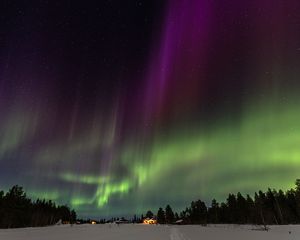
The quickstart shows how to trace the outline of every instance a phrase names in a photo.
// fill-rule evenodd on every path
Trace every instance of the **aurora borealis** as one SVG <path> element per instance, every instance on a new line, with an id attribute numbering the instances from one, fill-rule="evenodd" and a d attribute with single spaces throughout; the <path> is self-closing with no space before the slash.
<path id="1" fill-rule="evenodd" d="M 1 1 L 0 9 L 0 189 L 6 189 L 16 184 L 22 185 L 31 197 L 51 199 L 61 204 L 68 204 L 84 217 L 101 217 L 139 214 L 169 204 L 180 211 L 193 200 L 201 198 L 209 203 L 213 196 L 222 201 L 229 192 L 251 193 L 267 187 L 289 189 L 300 175 L 300 2 L 296 0 L 215 1 L 211 0 L 125 1 L 117 0 L 76 2 L 77 1 Z"/>

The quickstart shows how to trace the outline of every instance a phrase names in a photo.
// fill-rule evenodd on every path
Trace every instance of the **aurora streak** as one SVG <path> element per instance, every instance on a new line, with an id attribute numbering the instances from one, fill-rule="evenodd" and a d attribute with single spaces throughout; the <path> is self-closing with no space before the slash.
<path id="1" fill-rule="evenodd" d="M 169 204 L 179 211 L 193 200 L 201 198 L 209 203 L 213 196 L 222 201 L 229 192 L 253 193 L 259 189 L 276 188 L 289 189 L 300 176 L 300 50 L 300 4 L 297 0 L 283 1 L 255 0 L 246 2 L 242 1 L 219 1 L 197 0 L 170 0 L 162 4 L 157 4 L 148 11 L 152 24 L 135 27 L 134 22 L 145 18 L 134 14 L 138 5 L 127 5 L 122 16 L 132 19 L 124 24 L 129 28 L 120 33 L 124 19 L 119 16 L 115 24 L 121 27 L 109 30 L 102 26 L 105 37 L 95 37 L 99 30 L 93 27 L 98 18 L 94 16 L 94 5 L 83 8 L 92 16 L 90 21 L 83 17 L 67 20 L 75 25 L 82 21 L 82 29 L 86 29 L 85 20 L 92 30 L 82 30 L 86 35 L 75 34 L 71 26 L 51 28 L 46 19 L 43 24 L 51 29 L 53 35 L 48 42 L 46 33 L 31 22 L 41 17 L 29 14 L 31 10 L 25 9 L 22 21 L 16 17 L 15 30 L 7 31 L 0 57 L 0 189 L 7 189 L 15 184 L 23 185 L 25 190 L 35 198 L 48 198 L 75 208 L 81 217 L 101 217 L 139 214 Z M 22 26 L 33 33 L 20 44 L 18 36 L 23 33 Z M 114 19 L 113 15 L 121 2 L 116 1 L 107 16 Z M 124 52 L 119 49 L 119 33 L 125 39 Z M 98 50 L 95 42 L 105 39 L 107 35 L 111 37 L 100 44 L 105 46 Z M 60 6 L 71 14 L 78 7 Z M 69 36 L 77 36 L 74 46 L 68 44 Z M 131 48 L 144 49 L 136 54 Z M 67 39 L 59 46 L 60 37 Z M 146 39 L 138 40 L 141 35 L 147 35 Z M 134 35 L 128 39 L 123 36 Z"/>

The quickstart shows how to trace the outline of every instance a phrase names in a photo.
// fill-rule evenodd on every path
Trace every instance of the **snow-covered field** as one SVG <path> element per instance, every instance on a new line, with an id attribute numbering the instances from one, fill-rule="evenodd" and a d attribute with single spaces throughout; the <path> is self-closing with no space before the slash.
<path id="1" fill-rule="evenodd" d="M 96 239 L 115 240 L 133 240 L 137 239 L 141 240 L 161 240 L 165 239 L 174 240 L 194 240 L 199 239 L 208 240 L 212 239 L 233 240 L 237 239 L 248 240 L 258 240 L 262 239 L 267 240 L 286 240 L 300 240 L 300 225 L 275 226 L 271 226 L 269 231 L 260 231 L 257 227 L 249 226 L 225 225 L 210 225 L 205 227 L 192 225 L 184 226 L 147 225 L 137 224 L 124 224 L 118 226 L 114 224 L 96 225 L 76 225 L 72 226 L 68 225 L 37 228 L 9 229 L 0 229 L 0 240 L 47 240 L 51 239 L 56 240 L 92 240 Z"/>

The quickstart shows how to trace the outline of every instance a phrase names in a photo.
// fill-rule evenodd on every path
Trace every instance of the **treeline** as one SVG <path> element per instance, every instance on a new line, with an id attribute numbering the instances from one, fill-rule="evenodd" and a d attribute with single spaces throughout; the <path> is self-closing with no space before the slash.
<path id="1" fill-rule="evenodd" d="M 278 191 L 269 189 L 265 192 L 261 191 L 256 192 L 253 199 L 250 195 L 243 196 L 241 193 L 233 194 L 229 194 L 225 202 L 218 203 L 214 198 L 208 208 L 202 200 L 193 201 L 190 206 L 178 214 L 173 212 L 172 208 L 168 204 L 165 209 L 159 208 L 157 215 L 157 222 L 161 224 L 170 224 L 174 223 L 183 224 L 202 224 L 204 225 L 208 223 L 219 224 L 258 224 L 266 226 L 266 225 L 281 224 L 300 224 L 300 179 L 297 179 L 295 188 L 284 192 L 281 190 Z M 153 212 L 149 211 L 146 214 L 148 218 L 153 216 Z"/>
<path id="2" fill-rule="evenodd" d="M 5 195 L 3 191 L 0 191 L 0 228 L 8 228 L 29 227 L 33 227 L 51 225 L 55 224 L 59 222 L 67 222 L 72 223 L 76 221 L 76 213 L 73 209 L 72 212 L 69 207 L 65 206 L 57 206 L 53 201 L 39 200 L 33 201 L 27 197 L 22 187 L 16 185 L 11 188 Z"/>

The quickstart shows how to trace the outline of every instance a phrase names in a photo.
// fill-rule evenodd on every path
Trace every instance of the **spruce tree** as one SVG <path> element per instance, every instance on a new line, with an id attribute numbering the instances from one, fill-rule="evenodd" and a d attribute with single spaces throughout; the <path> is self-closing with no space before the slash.
<path id="1" fill-rule="evenodd" d="M 219 205 L 217 201 L 215 200 L 217 199 L 213 199 L 211 205 L 211 206 L 208 211 L 208 214 L 209 222 L 214 223 L 218 223 L 219 221 Z"/>
<path id="2" fill-rule="evenodd" d="M 297 179 L 295 183 L 296 185 L 295 194 L 296 206 L 296 210 L 298 217 L 298 222 L 300 222 L 300 179 Z"/>
<path id="3" fill-rule="evenodd" d="M 146 214 L 146 218 L 153 218 L 154 214 L 153 215 L 152 211 L 148 210 Z"/>
<path id="4" fill-rule="evenodd" d="M 246 216 L 247 208 L 247 204 L 246 200 L 239 191 L 237 194 L 236 201 L 237 206 L 236 209 L 237 213 L 237 217 L 236 221 L 240 224 L 245 224 L 247 221 L 247 214 Z"/>
<path id="5" fill-rule="evenodd" d="M 164 210 L 161 208 L 160 207 L 157 213 L 157 222 L 160 224 L 165 224 L 166 223 L 165 214 Z"/>
<path id="6" fill-rule="evenodd" d="M 247 217 L 247 223 L 255 223 L 255 207 L 253 199 L 251 198 L 249 194 L 247 194 L 246 201 L 246 212 L 244 213 Z"/>
<path id="7" fill-rule="evenodd" d="M 170 224 L 174 222 L 174 214 L 172 209 L 169 204 L 168 206 L 167 204 L 165 211 L 165 216 L 167 225 L 168 224 Z"/>
<path id="8" fill-rule="evenodd" d="M 196 224 L 206 224 L 207 222 L 207 208 L 204 202 L 200 200 L 198 200 L 195 202 L 193 201 L 189 210 L 189 212 L 191 223 Z"/>
<path id="9" fill-rule="evenodd" d="M 233 223 L 238 222 L 238 216 L 237 207 L 237 203 L 236 196 L 233 194 L 229 194 L 228 198 L 227 199 L 227 203 L 228 209 L 230 213 L 230 215 L 228 217 L 229 223 Z"/>

